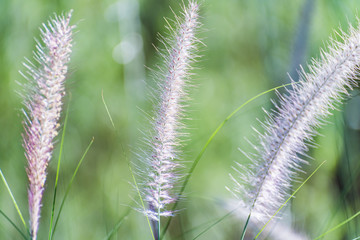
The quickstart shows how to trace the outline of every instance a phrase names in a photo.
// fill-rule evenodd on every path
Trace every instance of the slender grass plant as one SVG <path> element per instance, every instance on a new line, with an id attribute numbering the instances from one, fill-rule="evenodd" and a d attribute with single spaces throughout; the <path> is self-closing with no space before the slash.
<path id="1" fill-rule="evenodd" d="M 349 34 L 342 32 L 338 34 L 342 41 L 331 40 L 327 51 L 321 51 L 320 60 L 313 60 L 307 71 L 302 69 L 300 73 L 300 80 L 286 85 L 287 91 L 283 94 L 278 93 L 279 101 L 263 122 L 263 131 L 257 131 L 258 137 L 253 153 L 244 153 L 251 162 L 246 166 L 235 162 L 234 173 L 229 175 L 235 185 L 227 189 L 236 196 L 236 207 L 221 217 L 208 221 L 204 224 L 195 222 L 200 218 L 190 214 L 181 219 L 181 223 L 192 222 L 179 227 L 180 231 L 166 235 L 172 218 L 177 213 L 179 200 L 184 198 L 184 192 L 199 162 L 212 141 L 225 124 L 245 106 L 254 99 L 284 86 L 276 87 L 266 91 L 247 101 L 230 114 L 213 132 L 193 162 L 187 174 L 183 174 L 183 145 L 187 137 L 187 128 L 184 122 L 189 101 L 189 91 L 192 87 L 192 71 L 198 58 L 198 46 L 200 42 L 196 35 L 200 28 L 199 3 L 195 0 L 190 0 L 183 6 L 181 15 L 176 16 L 174 21 L 165 19 L 169 33 L 166 37 L 161 37 L 163 49 L 156 49 L 164 62 L 154 72 L 156 85 L 151 93 L 153 97 L 153 111 L 149 119 L 150 130 L 145 133 L 146 150 L 139 156 L 141 163 L 130 170 L 142 206 L 140 210 L 147 218 L 152 233 L 147 236 L 155 240 L 168 239 L 178 235 L 180 240 L 190 235 L 197 239 L 241 208 L 247 219 L 244 229 L 240 238 L 244 240 L 247 227 L 256 229 L 260 223 L 263 227 L 253 239 L 257 239 L 261 233 L 272 239 L 304 239 L 306 234 L 298 234 L 286 225 L 276 225 L 272 221 L 283 208 L 302 187 L 320 168 L 324 162 L 294 191 L 293 182 L 300 179 L 304 172 L 303 165 L 309 163 L 308 150 L 313 145 L 317 130 L 325 124 L 326 119 L 350 94 L 351 89 L 357 86 L 360 62 L 360 27 L 355 28 L 350 25 Z M 53 17 L 41 28 L 41 41 L 37 41 L 36 50 L 32 61 L 28 60 L 24 63 L 26 70 L 22 75 L 28 80 L 23 86 L 24 113 L 25 117 L 24 124 L 23 145 L 27 162 L 29 223 L 28 227 L 3 172 L 0 168 L 1 179 L 4 183 L 24 227 L 18 225 L 1 209 L 0 214 L 16 229 L 25 240 L 36 240 L 42 235 L 39 227 L 47 176 L 47 167 L 52 158 L 55 140 L 59 130 L 65 92 L 65 82 L 72 49 L 73 26 L 70 22 L 72 11 L 67 14 Z M 58 167 L 56 173 L 48 239 L 55 239 L 55 234 L 64 205 L 79 169 L 95 138 L 93 138 L 78 163 L 66 189 L 58 210 L 55 214 L 61 155 L 65 136 L 64 130 L 61 140 Z M 107 226 L 111 219 L 104 218 L 106 231 L 90 231 L 91 238 L 100 232 L 108 240 L 118 238 L 130 239 L 129 236 L 139 236 L 137 232 L 124 235 L 117 233 L 123 224 L 129 224 L 128 217 L 136 201 L 130 203 L 112 229 Z M 360 216 L 360 211 L 335 225 L 326 229 L 315 239 L 320 239 Z M 229 239 L 230 234 L 219 231 L 213 237 L 217 239 Z M 106 110 L 115 129 L 111 112 L 102 96 Z M 107 194 L 116 195 L 111 191 L 104 190 L 104 205 L 108 203 Z M 145 227 L 138 224 L 131 231 L 143 232 Z M 120 49 L 132 51 L 131 44 L 127 43 Z M 91 194 L 100 195 L 96 190 L 97 185 L 93 183 Z M 95 179 L 93 169 L 88 170 L 89 179 Z M 90 208 L 81 211 L 93 214 L 97 209 Z M 99 201 L 95 199 L 86 199 L 86 206 L 93 201 Z M 128 17 L 134 12 L 120 12 Z M 132 4 L 132 11 L 136 10 L 137 4 Z M 125 196 L 124 191 L 119 191 L 119 196 Z M 142 40 L 135 34 L 132 39 Z M 74 234 L 79 240 L 82 233 Z M 68 116 L 67 112 L 64 126 L 65 130 Z M 199 215 L 209 217 L 202 211 Z M 351 184 L 355 181 L 349 176 Z M 117 212 L 111 208 L 111 214 Z M 65 219 L 71 223 L 73 219 Z"/>
<path id="2" fill-rule="evenodd" d="M 70 25 L 71 11 L 67 15 L 55 16 L 48 21 L 47 25 L 43 24 L 41 31 L 41 39 L 43 44 L 38 42 L 36 46 L 37 51 L 34 54 L 35 64 L 28 60 L 24 64 L 27 70 L 23 76 L 28 80 L 28 84 L 24 88 L 26 89 L 24 95 L 26 110 L 23 111 L 26 118 L 24 122 L 25 133 L 23 136 L 24 142 L 25 154 L 28 163 L 27 172 L 29 183 L 28 195 L 30 222 L 30 233 L 33 240 L 37 239 L 42 200 L 47 174 L 47 167 L 52 157 L 54 138 L 57 136 L 60 125 L 59 120 L 62 111 L 63 99 L 65 92 L 64 86 L 69 63 L 72 44 L 72 31 L 74 26 Z"/>
<path id="3" fill-rule="evenodd" d="M 180 159 L 179 149 L 181 145 L 182 138 L 185 134 L 183 130 L 185 127 L 182 122 L 184 115 L 184 108 L 188 99 L 187 92 L 190 85 L 190 75 L 191 65 L 197 57 L 196 53 L 198 41 L 195 34 L 200 25 L 199 20 L 199 4 L 195 1 L 191 0 L 186 7 L 184 5 L 181 17 L 175 16 L 174 27 L 168 22 L 168 28 L 171 37 L 161 38 L 166 50 L 160 53 L 164 61 L 164 68 L 159 66 L 159 71 L 156 75 L 158 87 L 155 95 L 159 96 L 154 111 L 154 116 L 152 122 L 152 131 L 151 135 L 148 139 L 148 144 L 151 149 L 145 159 L 148 169 L 144 172 L 148 176 L 145 181 L 144 194 L 144 199 L 148 203 L 148 207 L 145 211 L 145 215 L 151 219 L 154 227 L 153 231 L 155 239 L 159 238 L 161 222 L 161 217 L 172 216 L 174 213 L 168 206 L 179 198 L 174 192 L 174 185 L 180 180 L 181 176 L 179 172 L 179 168 L 181 164 L 178 160 Z"/>
<path id="4" fill-rule="evenodd" d="M 331 115 L 331 110 L 340 105 L 345 96 L 349 96 L 349 90 L 358 85 L 356 81 L 359 72 L 360 58 L 360 28 L 350 27 L 349 34 L 342 32 L 338 35 L 344 42 L 331 40 L 328 51 L 321 51 L 321 59 L 312 61 L 307 74 L 302 68 L 299 82 L 292 85 L 292 89 L 288 89 L 286 94 L 277 94 L 281 102 L 275 103 L 275 110 L 267 114 L 267 118 L 263 123 L 264 133 L 259 133 L 258 144 L 254 145 L 255 153 L 245 155 L 252 161 L 246 168 L 238 162 L 234 168 L 238 175 L 230 175 L 235 185 L 231 190 L 241 203 L 244 209 L 248 209 L 249 215 L 257 221 L 265 223 L 272 217 L 289 196 L 289 192 L 292 187 L 292 182 L 302 173 L 302 164 L 308 164 L 306 152 L 313 143 L 313 138 L 317 133 L 317 129 L 323 125 L 327 116 Z"/>

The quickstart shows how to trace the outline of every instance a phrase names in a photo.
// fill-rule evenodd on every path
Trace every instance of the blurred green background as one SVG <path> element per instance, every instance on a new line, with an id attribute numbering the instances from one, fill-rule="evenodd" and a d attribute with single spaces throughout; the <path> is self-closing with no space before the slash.
<path id="1" fill-rule="evenodd" d="M 39 28 L 54 12 L 61 13 L 74 9 L 72 23 L 78 25 L 67 84 L 67 101 L 64 106 L 69 108 L 69 120 L 66 133 L 58 196 L 59 203 L 78 161 L 93 136 L 95 140 L 77 175 L 61 216 L 55 239 L 103 239 L 126 211 L 137 193 L 129 183 L 133 181 L 127 164 L 135 159 L 142 136 L 139 130 L 148 127 L 143 112 L 151 112 L 148 87 L 154 85 L 150 68 L 162 63 L 152 44 L 162 47 L 156 35 L 165 31 L 163 17 L 174 18 L 169 6 L 177 13 L 180 9 L 180 1 L 170 0 L 80 0 L 74 1 L 0 0 L 0 165 L 27 221 L 27 181 L 21 135 L 23 131 L 22 98 L 16 93 L 22 90 L 16 82 L 25 82 L 18 71 L 23 69 L 24 57 L 31 58 L 35 45 L 34 37 L 39 38 Z M 199 37 L 206 46 L 199 46 L 202 57 L 196 64 L 194 84 L 190 91 L 192 96 L 187 123 L 190 136 L 184 147 L 184 164 L 187 169 L 218 124 L 239 105 L 259 93 L 289 81 L 287 72 L 296 80 L 298 67 L 316 57 L 329 38 L 340 25 L 345 32 L 349 22 L 356 25 L 356 14 L 360 4 L 357 0 L 224 0 L 202 0 L 201 19 L 203 25 Z M 286 210 L 283 224 L 309 237 L 314 238 L 360 210 L 359 189 L 360 100 L 357 90 L 353 90 L 351 99 L 328 119 L 329 124 L 320 130 L 322 136 L 316 138 L 317 148 L 311 149 L 310 154 L 313 158 L 302 177 L 306 178 L 323 160 L 328 161 L 301 190 Z M 245 139 L 255 140 L 251 126 L 259 128 L 258 120 L 264 120 L 262 108 L 271 109 L 270 98 L 276 98 L 274 94 L 267 94 L 248 105 L 229 121 L 211 143 L 196 169 L 186 190 L 186 198 L 180 203 L 178 217 L 170 229 L 167 239 L 192 239 L 213 221 L 218 219 L 229 211 L 228 203 L 232 196 L 224 187 L 232 184 L 228 175 L 235 160 L 244 163 L 248 160 L 237 150 L 252 151 Z M 112 239 L 151 239 L 146 217 L 133 210 Z M 42 211 L 39 239 L 47 238 L 58 152 L 58 145 L 48 169 L 48 176 Z M 235 215 L 227 218 L 198 239 L 238 239 L 244 224 Z M 353 239 L 360 235 L 360 220 L 356 219 L 323 239 Z M 0 183 L 0 207 L 18 226 L 22 225 L 4 185 Z M 1 216 L 0 221 L 0 239 L 20 239 L 20 234 Z M 115 129 L 111 123 L 102 100 L 102 92 L 114 122 Z"/>

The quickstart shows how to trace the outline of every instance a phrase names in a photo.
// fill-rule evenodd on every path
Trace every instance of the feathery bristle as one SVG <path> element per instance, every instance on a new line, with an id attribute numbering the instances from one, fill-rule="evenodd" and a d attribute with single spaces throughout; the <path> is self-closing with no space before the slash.
<path id="1" fill-rule="evenodd" d="M 165 62 L 165 69 L 160 72 L 160 78 L 158 84 L 159 89 L 158 104 L 154 110 L 154 116 L 152 124 L 152 133 L 148 140 L 148 144 L 151 148 L 151 152 L 145 158 L 149 171 L 145 182 L 144 197 L 149 205 L 149 209 L 145 210 L 145 214 L 155 221 L 159 221 L 161 216 L 170 216 L 174 213 L 167 209 L 167 205 L 175 201 L 177 198 L 173 193 L 174 184 L 178 181 L 180 176 L 177 172 L 180 165 L 177 161 L 179 157 L 179 145 L 181 145 L 181 137 L 185 134 L 181 131 L 184 127 L 181 121 L 184 114 L 184 107 L 187 95 L 188 81 L 192 64 L 197 56 L 195 55 L 197 39 L 195 33 L 199 27 L 198 15 L 199 5 L 194 1 L 190 1 L 186 9 L 184 6 L 184 11 L 181 18 L 176 17 L 176 29 L 173 29 L 169 24 L 168 29 L 172 30 L 170 39 L 163 39 L 166 52 L 161 54 Z"/>
<path id="2" fill-rule="evenodd" d="M 28 110 L 23 110 L 26 118 L 24 122 L 25 134 L 23 134 L 25 154 L 28 163 L 27 172 L 29 183 L 28 195 L 31 233 L 32 239 L 36 240 L 40 216 L 42 198 L 47 174 L 46 172 L 47 166 L 52 156 L 54 138 L 56 137 L 59 126 L 59 120 L 62 108 L 62 99 L 65 94 L 64 85 L 65 80 L 68 69 L 67 65 L 70 59 L 72 43 L 72 31 L 74 27 L 69 25 L 72 11 L 70 11 L 67 16 L 56 16 L 49 21 L 47 25 L 43 24 L 41 31 L 41 37 L 43 44 L 38 43 L 36 47 L 37 50 L 34 54 L 35 64 L 29 61 L 23 65 L 28 69 L 24 76 L 29 81 L 25 90 L 25 106 Z"/>
<path id="3" fill-rule="evenodd" d="M 314 60 L 309 73 L 302 72 L 299 83 L 293 85 L 293 90 L 288 90 L 288 94 L 280 95 L 280 104 L 275 106 L 276 111 L 270 113 L 264 123 L 265 133 L 259 136 L 259 145 L 255 147 L 256 154 L 249 160 L 253 161 L 246 170 L 239 164 L 235 169 L 241 176 L 230 176 L 235 183 L 235 187 L 232 191 L 240 200 L 245 208 L 249 210 L 254 218 L 263 222 L 268 220 L 285 201 L 294 179 L 301 171 L 301 164 L 308 162 L 302 158 L 306 153 L 313 138 L 317 134 L 316 129 L 321 126 L 325 118 L 330 114 L 330 110 L 340 103 L 345 95 L 349 95 L 347 91 L 358 84 L 354 80 L 359 72 L 360 56 L 360 30 L 350 27 L 350 34 L 343 33 L 339 36 L 343 39 L 343 43 L 332 41 L 328 53 L 322 52 L 320 61 Z"/>

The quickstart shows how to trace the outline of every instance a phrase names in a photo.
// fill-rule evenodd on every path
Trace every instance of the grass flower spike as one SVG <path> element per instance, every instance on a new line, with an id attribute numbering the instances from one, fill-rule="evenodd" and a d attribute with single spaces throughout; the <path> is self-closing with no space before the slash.
<path id="1" fill-rule="evenodd" d="M 239 163 L 235 170 L 240 176 L 231 176 L 235 183 L 235 187 L 232 191 L 241 201 L 255 219 L 265 223 L 285 201 L 294 179 L 301 170 L 301 164 L 307 161 L 302 158 L 307 155 L 308 147 L 316 133 L 316 129 L 322 125 L 325 119 L 336 106 L 340 104 L 344 96 L 348 95 L 348 90 L 357 85 L 355 79 L 359 73 L 360 57 L 360 30 L 350 27 L 349 34 L 341 33 L 342 43 L 332 39 L 328 52 L 322 51 L 320 60 L 314 60 L 309 68 L 309 73 L 302 72 L 300 82 L 293 85 L 293 90 L 288 90 L 288 94 L 280 95 L 280 104 L 276 106 L 276 110 L 268 114 L 268 118 L 263 125 L 265 129 L 265 133 L 259 137 L 260 144 L 255 147 L 256 153 L 248 156 L 253 163 L 245 171 Z"/>
<path id="2" fill-rule="evenodd" d="M 184 112 L 184 103 L 187 97 L 187 87 L 191 68 L 190 64 L 194 61 L 197 56 L 195 54 L 197 40 L 195 33 L 199 26 L 198 17 L 199 5 L 194 1 L 190 1 L 188 5 L 184 10 L 182 18 L 176 18 L 177 29 L 173 29 L 169 24 L 168 28 L 171 32 L 171 39 L 163 39 L 166 51 L 160 55 L 165 59 L 165 70 L 161 68 L 158 80 L 158 104 L 154 110 L 154 115 L 152 126 L 153 131 L 148 141 L 151 151 L 146 158 L 146 162 L 149 167 L 148 177 L 145 183 L 145 199 L 150 207 L 144 213 L 154 221 L 160 223 L 160 217 L 172 216 L 173 212 L 167 210 L 167 205 L 177 200 L 177 198 L 172 192 L 174 185 L 180 178 L 176 171 L 180 164 L 176 161 L 179 157 L 179 152 L 180 138 L 184 133 L 181 131 L 184 127 L 181 122 Z"/>
<path id="3" fill-rule="evenodd" d="M 26 121 L 24 122 L 25 134 L 23 135 L 25 152 L 28 164 L 27 171 L 29 182 L 28 196 L 29 206 L 31 237 L 36 240 L 38 230 L 42 200 L 47 173 L 46 172 L 47 166 L 52 157 L 54 139 L 57 134 L 62 107 L 62 99 L 65 94 L 64 85 L 65 80 L 68 69 L 67 65 L 70 59 L 72 43 L 72 31 L 74 27 L 70 25 L 71 12 L 66 16 L 54 16 L 41 30 L 41 37 L 43 44 L 38 43 L 36 47 L 37 51 L 34 54 L 35 64 L 29 61 L 23 64 L 27 70 L 25 74 L 23 74 L 28 81 L 26 88 L 25 101 L 26 110 L 24 110 Z"/>

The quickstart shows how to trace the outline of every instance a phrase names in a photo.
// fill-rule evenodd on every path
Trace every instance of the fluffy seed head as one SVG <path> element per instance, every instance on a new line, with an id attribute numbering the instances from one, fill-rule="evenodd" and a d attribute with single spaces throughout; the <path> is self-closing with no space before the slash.
<path id="1" fill-rule="evenodd" d="M 40 216 L 41 204 L 46 178 L 46 168 L 52 156 L 54 139 L 57 134 L 62 106 L 62 99 L 65 94 L 64 83 L 68 69 L 67 65 L 70 59 L 72 43 L 72 31 L 74 27 L 69 25 L 72 11 L 65 16 L 59 16 L 55 15 L 41 30 L 41 39 L 43 44 L 38 43 L 36 47 L 37 51 L 34 53 L 35 65 L 28 60 L 24 65 L 27 70 L 23 76 L 29 81 L 25 87 L 24 104 L 27 109 L 23 111 L 26 118 L 24 122 L 25 134 L 23 135 L 25 154 L 28 163 L 27 172 L 29 183 L 28 195 L 31 231 L 32 240 L 36 240 Z"/>
<path id="2" fill-rule="evenodd" d="M 343 42 L 332 40 L 328 52 L 322 51 L 320 60 L 313 60 L 313 64 L 309 67 L 310 73 L 305 73 L 303 69 L 299 83 L 293 85 L 293 89 L 283 96 L 279 94 L 280 102 L 272 113 L 268 113 L 267 119 L 263 124 L 266 133 L 259 136 L 259 145 L 255 146 L 256 154 L 248 155 L 252 163 L 246 170 L 239 164 L 234 168 L 238 176 L 231 176 L 235 184 L 235 188 L 231 190 L 240 200 L 245 208 L 247 208 L 256 219 L 263 222 L 268 220 L 284 202 L 288 196 L 288 192 L 292 185 L 292 181 L 301 170 L 301 164 L 307 161 L 302 158 L 307 155 L 308 147 L 316 134 L 316 129 L 322 125 L 324 119 L 330 114 L 330 110 L 340 104 L 344 96 L 348 95 L 348 90 L 357 85 L 354 80 L 359 72 L 360 58 L 360 29 L 351 27 L 348 34 L 343 33 L 339 34 Z"/>
<path id="3" fill-rule="evenodd" d="M 190 64 L 194 61 L 197 56 L 195 55 L 197 39 L 196 40 L 195 33 L 199 27 L 198 17 L 199 5 L 194 1 L 189 1 L 188 6 L 183 9 L 182 17 L 176 17 L 176 29 L 173 29 L 169 24 L 168 29 L 171 31 L 170 38 L 164 38 L 163 41 L 165 48 L 165 52 L 160 53 L 165 62 L 165 68 L 160 70 L 158 74 L 158 103 L 154 110 L 154 117 L 152 121 L 152 132 L 147 144 L 152 148 L 145 158 L 148 168 L 146 172 L 146 178 L 144 182 L 144 198 L 150 207 L 144 213 L 157 222 L 161 216 L 170 216 L 174 213 L 166 209 L 166 206 L 177 199 L 172 192 L 174 185 L 179 179 L 178 168 L 180 164 L 176 161 L 179 157 L 179 146 L 181 142 L 181 138 L 184 134 L 182 130 L 184 126 L 181 122 L 184 114 L 184 104 L 187 99 L 187 87 L 191 68 Z"/>

